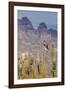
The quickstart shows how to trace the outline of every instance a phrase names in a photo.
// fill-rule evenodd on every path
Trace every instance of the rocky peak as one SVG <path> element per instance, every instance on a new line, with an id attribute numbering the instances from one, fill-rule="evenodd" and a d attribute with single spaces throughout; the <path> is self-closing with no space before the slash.
<path id="1" fill-rule="evenodd" d="M 39 32 L 40 30 L 43 31 L 47 30 L 47 25 L 43 22 L 41 22 L 38 27 Z"/>
<path id="2" fill-rule="evenodd" d="M 21 28 L 25 30 L 29 30 L 33 29 L 33 27 L 31 21 L 26 17 L 21 18 L 19 21 L 18 19 L 18 24 Z"/>

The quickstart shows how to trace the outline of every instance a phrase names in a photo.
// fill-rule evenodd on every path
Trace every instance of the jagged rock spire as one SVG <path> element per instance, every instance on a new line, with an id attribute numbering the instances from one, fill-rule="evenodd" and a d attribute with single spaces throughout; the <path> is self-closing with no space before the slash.
<path id="1" fill-rule="evenodd" d="M 22 17 L 22 19 L 18 20 L 18 25 L 22 27 L 21 28 L 25 30 L 29 30 L 33 29 L 33 26 L 30 20 L 26 17 Z"/>
<path id="2" fill-rule="evenodd" d="M 41 22 L 38 27 L 39 32 L 41 30 L 46 30 L 47 29 L 47 25 L 43 22 Z"/>

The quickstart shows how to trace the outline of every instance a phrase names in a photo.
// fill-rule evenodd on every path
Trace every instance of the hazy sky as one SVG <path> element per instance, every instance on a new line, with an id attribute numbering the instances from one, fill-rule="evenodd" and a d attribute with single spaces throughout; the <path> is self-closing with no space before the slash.
<path id="1" fill-rule="evenodd" d="M 26 17 L 31 21 L 34 28 L 37 28 L 41 22 L 45 22 L 48 28 L 57 28 L 57 13 L 56 12 L 52 12 L 40 11 L 32 11 L 22 10 L 18 10 L 18 18 L 21 19 L 22 17 Z"/>

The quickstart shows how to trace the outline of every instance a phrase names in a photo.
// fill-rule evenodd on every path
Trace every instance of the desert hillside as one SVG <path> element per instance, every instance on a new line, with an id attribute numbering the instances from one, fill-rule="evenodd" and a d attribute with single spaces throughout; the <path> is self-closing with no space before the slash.
<path id="1" fill-rule="evenodd" d="M 46 70 L 46 77 L 51 77 L 51 73 L 50 73 L 52 70 L 52 66 L 53 62 L 52 64 L 53 59 L 54 58 L 55 58 L 54 60 L 56 60 L 56 53 L 58 52 L 56 52 L 57 46 L 57 42 L 56 44 L 57 40 L 57 34 L 55 29 L 53 33 L 53 29 L 49 29 L 48 31 L 47 25 L 43 22 L 40 23 L 37 29 L 34 29 L 34 28 L 31 22 L 27 17 L 23 17 L 23 18 L 19 20 L 18 18 L 18 52 L 22 53 L 21 54 L 21 57 L 22 55 L 23 57 L 26 52 L 28 54 L 26 54 L 28 58 L 28 63 L 30 60 L 31 55 L 33 58 L 34 56 L 34 63 L 36 63 L 32 66 L 36 65 L 35 66 L 39 65 L 40 67 L 39 62 L 40 64 L 40 59 L 43 57 L 44 58 L 42 62 L 43 63 L 45 64 Z M 52 59 L 52 52 L 54 53 L 54 56 Z M 22 57 L 21 62 L 22 61 L 23 61 L 24 58 Z M 56 51 L 53 52 L 53 50 L 54 50 Z M 36 72 L 38 72 L 37 69 Z"/>

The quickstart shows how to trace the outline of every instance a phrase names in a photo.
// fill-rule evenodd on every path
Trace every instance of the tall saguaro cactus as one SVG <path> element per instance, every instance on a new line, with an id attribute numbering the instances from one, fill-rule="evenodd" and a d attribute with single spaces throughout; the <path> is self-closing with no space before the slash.
<path id="1" fill-rule="evenodd" d="M 24 53 L 23 58 L 24 60 L 22 62 L 22 77 L 21 75 L 22 79 L 27 78 L 28 78 L 29 70 L 29 69 L 28 57 L 27 53 Z"/>
<path id="2" fill-rule="evenodd" d="M 40 56 L 40 68 L 39 66 L 40 72 L 40 77 L 45 78 L 46 78 L 46 66 L 45 61 L 45 57 L 42 53 Z"/>
<path id="3" fill-rule="evenodd" d="M 56 77 L 57 75 L 57 52 L 55 47 L 54 46 L 53 44 L 52 46 L 51 53 L 52 65 L 51 75 L 52 77 Z"/>

